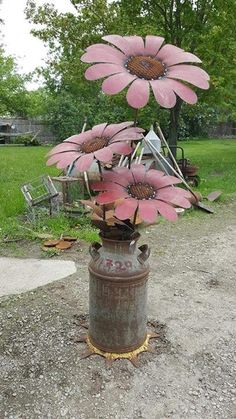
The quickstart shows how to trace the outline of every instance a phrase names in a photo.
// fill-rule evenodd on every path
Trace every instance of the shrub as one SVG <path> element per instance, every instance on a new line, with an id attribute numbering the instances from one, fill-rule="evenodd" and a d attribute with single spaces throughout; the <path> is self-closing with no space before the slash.
<path id="1" fill-rule="evenodd" d="M 40 145 L 39 141 L 31 135 L 29 134 L 23 134 L 14 138 L 14 144 L 24 144 L 26 146 L 36 146 Z"/>

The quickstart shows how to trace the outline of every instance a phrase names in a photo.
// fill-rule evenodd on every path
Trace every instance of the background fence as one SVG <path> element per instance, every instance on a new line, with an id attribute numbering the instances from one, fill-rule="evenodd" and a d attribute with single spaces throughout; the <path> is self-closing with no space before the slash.
<path id="1" fill-rule="evenodd" d="M 35 119 L 16 118 L 12 117 L 7 118 L 3 117 L 5 118 L 0 118 L 0 130 L 1 131 L 8 134 L 6 137 L 6 142 L 12 143 L 15 135 L 18 134 L 31 133 L 33 137 L 38 132 L 37 139 L 42 143 L 54 143 L 56 140 L 56 136 L 52 131 L 49 125 L 39 120 Z M 0 136 L 1 136 L 1 132 L 0 132 Z"/>
<path id="2" fill-rule="evenodd" d="M 18 134 L 31 133 L 32 137 L 38 132 L 37 139 L 41 143 L 47 144 L 47 143 L 51 144 L 56 142 L 56 137 L 51 128 L 50 125 L 42 121 L 35 119 L 16 118 L 12 117 L 7 118 L 3 117 L 5 118 L 0 118 L 0 138 L 4 139 L 6 143 L 14 143 L 14 137 Z M 236 122 L 226 121 L 228 122 L 219 123 L 215 125 L 208 128 L 208 135 L 213 138 L 222 137 L 227 137 L 236 138 Z M 1 132 L 7 135 L 1 137 Z"/>

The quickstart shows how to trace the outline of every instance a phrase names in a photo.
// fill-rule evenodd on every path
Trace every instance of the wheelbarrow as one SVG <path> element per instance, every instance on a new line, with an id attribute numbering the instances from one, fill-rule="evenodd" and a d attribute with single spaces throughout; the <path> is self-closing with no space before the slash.
<path id="1" fill-rule="evenodd" d="M 179 167 L 187 183 L 191 186 L 197 187 L 200 183 L 200 178 L 198 174 L 199 167 L 195 165 L 192 164 L 190 160 L 185 157 L 184 150 L 182 147 L 178 146 L 171 146 L 172 149 L 176 149 L 177 154 L 179 150 L 182 157 L 176 160 Z M 167 153 L 167 148 L 166 146 L 162 146 L 163 152 L 165 156 Z M 171 156 L 169 156 L 170 160 L 172 160 Z M 174 166 L 174 162 L 172 162 L 173 164 Z"/>

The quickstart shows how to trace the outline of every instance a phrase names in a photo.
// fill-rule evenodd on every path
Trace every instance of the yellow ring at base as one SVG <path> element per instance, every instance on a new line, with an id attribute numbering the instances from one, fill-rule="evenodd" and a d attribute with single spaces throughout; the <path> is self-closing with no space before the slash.
<path id="1" fill-rule="evenodd" d="M 124 359 L 129 359 L 135 357 L 141 353 L 147 351 L 149 345 L 149 341 L 152 336 L 151 334 L 147 334 L 146 340 L 144 342 L 141 346 L 133 351 L 132 351 L 125 353 L 118 353 L 106 352 L 102 351 L 94 346 L 91 342 L 89 338 L 90 337 L 87 337 L 86 342 L 90 351 L 91 351 L 91 355 L 93 353 L 104 357 L 109 360 Z"/>

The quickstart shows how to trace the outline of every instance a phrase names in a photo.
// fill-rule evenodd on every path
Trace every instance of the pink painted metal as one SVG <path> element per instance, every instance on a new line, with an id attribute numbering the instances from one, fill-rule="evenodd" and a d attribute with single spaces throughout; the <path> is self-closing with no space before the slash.
<path id="1" fill-rule="evenodd" d="M 138 109 L 146 106 L 149 99 L 149 90 L 152 89 L 156 100 L 162 107 L 171 108 L 175 106 L 176 100 L 176 95 L 188 103 L 193 104 L 197 102 L 197 97 L 193 91 L 184 84 L 186 82 L 203 89 L 208 89 L 209 85 L 209 77 L 206 72 L 196 66 L 187 63 L 200 63 L 201 61 L 198 57 L 193 54 L 186 52 L 180 48 L 169 44 L 162 46 L 164 40 L 162 37 L 147 35 L 144 41 L 140 36 L 131 36 L 109 35 L 102 38 L 114 46 L 103 44 L 96 44 L 89 47 L 81 59 L 85 62 L 90 63 L 98 63 L 86 70 L 85 76 L 90 80 L 109 77 L 103 81 L 102 88 L 105 94 L 113 95 L 119 93 L 130 84 L 131 85 L 126 96 L 128 104 L 132 107 Z M 171 79 L 176 79 L 181 81 L 183 88 L 176 84 L 163 83 Z"/>
<path id="2" fill-rule="evenodd" d="M 58 168 L 67 168 L 70 164 L 74 163 L 76 169 L 81 172 L 89 170 L 94 160 L 94 159 L 106 163 L 112 160 L 114 153 L 129 155 L 132 151 L 132 147 L 126 142 L 142 139 L 144 130 L 138 127 L 134 127 L 132 121 L 128 121 L 123 123 L 108 125 L 106 122 L 95 126 L 91 129 L 80 134 L 70 137 L 61 144 L 53 148 L 48 155 L 49 159 L 46 165 L 51 165 L 56 163 Z"/>
<path id="3" fill-rule="evenodd" d="M 115 216 L 122 221 L 135 215 L 137 211 L 141 219 L 149 223 L 153 223 L 158 213 L 170 221 L 175 221 L 177 218 L 177 214 L 173 206 L 180 206 L 188 209 L 191 205 L 188 199 L 191 194 L 187 191 L 185 191 L 180 188 L 176 188 L 172 185 L 180 183 L 182 181 L 173 176 L 165 176 L 162 172 L 154 170 L 146 170 L 142 164 L 132 164 L 130 169 L 126 168 L 116 168 L 111 172 L 103 174 L 104 180 L 93 184 L 92 189 L 100 192 L 96 199 L 98 204 L 108 204 L 117 201 L 115 212 Z"/>

